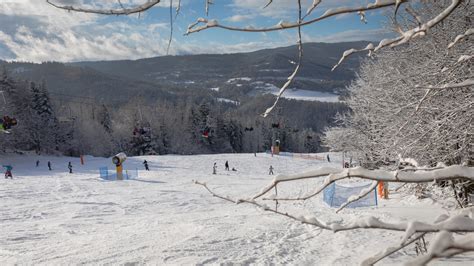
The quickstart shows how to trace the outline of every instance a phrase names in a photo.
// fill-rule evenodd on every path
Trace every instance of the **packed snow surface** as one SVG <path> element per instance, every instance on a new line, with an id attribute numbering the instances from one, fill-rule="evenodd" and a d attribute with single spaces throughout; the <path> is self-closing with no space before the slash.
<path id="1" fill-rule="evenodd" d="M 251 81 L 252 79 L 248 77 L 235 77 L 237 78 L 232 78 L 227 80 L 227 83 L 231 83 L 239 81 Z"/>
<path id="2" fill-rule="evenodd" d="M 335 94 L 316 91 L 312 91 L 293 88 L 292 89 L 288 89 L 283 93 L 282 97 L 284 98 L 298 100 L 310 101 L 331 102 L 339 102 L 339 96 Z M 266 83 L 262 84 L 257 84 L 256 88 L 263 91 L 265 93 L 270 93 L 276 95 L 280 92 L 280 88 L 270 83 Z"/>
<path id="3" fill-rule="evenodd" d="M 289 174 L 325 166 L 341 167 L 336 154 L 331 154 L 333 163 L 285 156 L 271 156 L 266 154 L 218 154 L 209 155 L 180 156 L 176 155 L 133 157 L 126 159 L 124 169 L 139 169 L 139 179 L 126 181 L 104 181 L 99 178 L 99 167 L 106 166 L 113 169 L 110 158 L 85 157 L 85 165 L 80 165 L 78 158 L 16 155 L 0 155 L 0 163 L 13 165 L 14 180 L 0 179 L 0 265 L 21 264 L 43 264 L 56 265 L 79 264 L 182 264 L 235 264 L 353 265 L 389 246 L 397 245 L 405 233 L 376 230 L 358 230 L 334 233 L 292 221 L 245 204 L 236 205 L 211 196 L 203 187 L 193 184 L 193 180 L 204 182 L 218 193 L 234 198 L 242 198 L 254 194 L 270 183 L 273 177 L 267 174 L 271 164 L 276 174 Z M 347 221 L 372 216 L 391 222 L 409 219 L 431 222 L 439 215 L 449 213 L 429 199 L 421 201 L 412 196 L 394 193 L 389 200 L 380 200 L 378 207 L 347 209 L 338 214 L 322 202 L 321 196 L 307 202 L 282 203 L 279 208 L 298 215 L 312 215 L 324 221 Z M 306 183 L 284 184 L 278 187 L 279 195 L 303 194 L 323 180 Z M 382 264 L 398 264 L 415 255 L 414 248 L 410 247 L 383 260 Z M 474 256 L 467 254 L 449 262 L 459 265 L 470 265 Z M 142 163 L 146 158 L 152 171 L 144 171 Z M 232 167 L 238 171 L 224 171 L 225 160 Z M 74 174 L 68 174 L 67 164 L 71 160 Z M 211 174 L 214 161 L 218 166 L 216 175 Z M 53 171 L 48 171 L 46 161 L 52 161 Z M 35 167 L 36 160 L 40 160 L 40 167 Z M 268 202 L 268 206 L 273 207 L 273 202 Z M 439 265 L 447 262 L 438 260 Z"/>
<path id="4" fill-rule="evenodd" d="M 225 98 L 217 98 L 217 101 L 222 102 L 230 103 L 236 105 L 240 105 L 240 102 Z"/>

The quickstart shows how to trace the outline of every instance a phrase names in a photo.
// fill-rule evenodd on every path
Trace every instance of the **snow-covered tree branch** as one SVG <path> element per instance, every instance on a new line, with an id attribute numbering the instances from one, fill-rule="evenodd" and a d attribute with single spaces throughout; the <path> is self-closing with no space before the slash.
<path id="1" fill-rule="evenodd" d="M 69 11 L 88 13 L 100 14 L 105 15 L 129 15 L 146 11 L 161 2 L 161 0 L 150 0 L 140 5 L 135 6 L 127 8 L 123 6 L 121 2 L 117 1 L 118 8 L 112 8 L 108 9 L 106 8 L 102 9 L 94 7 L 86 8 L 69 5 L 61 5 L 54 2 L 54 0 L 46 0 L 47 3 L 57 8 L 63 9 Z"/>

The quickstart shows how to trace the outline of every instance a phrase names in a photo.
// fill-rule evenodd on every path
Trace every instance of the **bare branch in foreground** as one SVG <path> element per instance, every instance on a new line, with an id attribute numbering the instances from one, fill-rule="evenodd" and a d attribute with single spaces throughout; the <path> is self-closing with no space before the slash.
<path id="1" fill-rule="evenodd" d="M 336 211 L 337 214 L 339 212 L 346 207 L 351 203 L 355 202 L 363 198 L 370 193 L 373 192 L 379 183 L 378 181 L 373 181 L 371 186 L 370 186 L 364 190 L 363 190 L 357 195 L 349 197 L 347 201 L 340 206 Z"/>
<path id="2" fill-rule="evenodd" d="M 451 48 L 459 41 L 470 35 L 474 34 L 474 28 L 471 28 L 469 29 L 463 34 L 456 36 L 453 42 L 452 42 L 448 45 L 448 49 Z"/>
<path id="3" fill-rule="evenodd" d="M 469 87 L 470 89 L 474 89 L 474 87 L 470 87 L 471 86 L 474 86 L 474 79 L 467 79 L 463 81 L 458 83 L 452 83 L 446 84 L 439 86 L 431 86 L 433 85 L 424 86 L 430 90 L 452 89 L 453 89 Z M 422 87 L 420 86 L 416 86 L 416 88 Z"/>
<path id="4" fill-rule="evenodd" d="M 276 31 L 284 29 L 288 29 L 300 27 L 312 24 L 331 17 L 343 14 L 352 13 L 356 13 L 362 11 L 374 10 L 396 5 L 397 0 L 388 0 L 386 1 L 377 1 L 373 3 L 366 6 L 361 6 L 353 8 L 348 7 L 344 7 L 329 9 L 321 16 L 311 20 L 306 21 L 283 23 L 279 23 L 276 25 L 269 27 L 257 28 L 239 27 L 235 27 L 218 24 L 212 25 L 207 25 L 196 27 L 197 23 L 191 24 L 186 34 L 189 34 L 201 31 L 209 28 L 216 27 L 234 31 L 255 32 L 263 32 Z"/>
<path id="5" fill-rule="evenodd" d="M 383 259 L 400 250 L 406 247 L 414 242 L 419 239 L 425 236 L 428 233 L 419 233 L 418 235 L 406 241 L 403 241 L 396 246 L 386 248 L 386 249 L 378 253 L 373 256 L 368 258 L 361 262 L 361 265 L 365 266 L 372 265 L 373 265 Z"/>
<path id="6" fill-rule="evenodd" d="M 473 235 L 469 234 L 462 236 L 457 239 L 454 238 L 453 233 L 446 231 L 441 231 L 436 235 L 434 240 L 431 244 L 427 254 L 418 257 L 408 264 L 406 265 L 425 265 L 429 262 L 436 258 L 440 258 L 451 257 L 458 254 L 474 251 L 474 246 Z"/>
<path id="7" fill-rule="evenodd" d="M 54 3 L 50 0 L 46 0 L 47 3 L 57 8 L 77 12 L 90 13 L 108 15 L 128 15 L 145 11 L 151 8 L 161 2 L 161 0 L 150 0 L 143 4 L 132 8 L 123 8 L 123 6 L 118 9 L 100 9 L 88 8 L 90 9 L 76 7 L 72 6 L 60 5 Z"/>
<path id="8" fill-rule="evenodd" d="M 282 95 L 288 87 L 293 81 L 301 65 L 301 63 L 303 55 L 302 38 L 301 33 L 301 26 L 298 26 L 298 42 L 297 40 L 298 48 L 298 63 L 293 72 L 288 78 L 288 79 L 285 83 L 280 89 L 277 95 L 277 97 L 274 103 L 271 107 L 267 108 L 263 115 L 261 116 L 266 117 L 267 117 L 277 104 Z M 302 0 L 298 0 L 298 15 L 299 19 L 298 21 L 300 24 L 302 20 L 301 1 Z"/>
<path id="9" fill-rule="evenodd" d="M 303 223 L 315 226 L 326 230 L 330 230 L 335 232 L 352 230 L 357 229 L 380 229 L 406 232 L 407 235 L 418 232 L 438 232 L 442 231 L 459 232 L 474 232 L 474 217 L 474 207 L 464 209 L 458 214 L 445 219 L 442 222 L 431 224 L 415 221 L 395 223 L 389 223 L 381 221 L 375 217 L 368 217 L 356 220 L 348 224 L 330 223 L 326 223 L 319 220 L 313 216 L 300 217 L 286 213 L 281 212 L 270 208 L 266 205 L 259 203 L 252 199 L 232 199 L 228 197 L 220 195 L 211 190 L 206 184 L 198 181 L 194 181 L 194 184 L 201 185 L 214 196 L 230 202 L 238 204 L 245 203 L 251 204 L 260 208 L 265 211 L 269 211 Z"/>
<path id="10" fill-rule="evenodd" d="M 304 179 L 318 178 L 320 177 L 327 176 L 322 186 L 309 195 L 300 197 L 292 200 L 304 200 L 316 195 L 331 183 L 343 179 L 353 177 L 370 180 L 390 182 L 413 183 L 423 183 L 435 181 L 459 179 L 468 179 L 474 181 L 474 171 L 473 167 L 457 165 L 453 165 L 445 168 L 427 169 L 420 168 L 416 169 L 391 171 L 381 170 L 370 170 L 360 167 L 343 169 L 343 170 L 337 168 L 325 167 L 303 173 L 291 175 L 279 175 L 274 178 L 270 184 L 265 187 L 258 193 L 251 198 L 256 199 L 264 195 L 274 187 L 278 183 Z M 287 199 L 278 198 L 278 200 L 289 200 Z"/>

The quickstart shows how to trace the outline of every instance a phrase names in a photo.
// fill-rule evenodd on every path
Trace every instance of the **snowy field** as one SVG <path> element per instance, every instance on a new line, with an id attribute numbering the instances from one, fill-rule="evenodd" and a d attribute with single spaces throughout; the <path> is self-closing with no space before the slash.
<path id="1" fill-rule="evenodd" d="M 335 233 L 324 231 L 283 218 L 248 205 L 235 205 L 211 196 L 203 187 L 193 184 L 192 180 L 204 181 L 213 189 L 222 194 L 237 198 L 252 194 L 271 181 L 272 177 L 268 175 L 268 167 L 272 164 L 277 175 L 328 165 L 328 162 L 262 154 L 219 154 L 211 155 L 179 156 L 175 155 L 134 157 L 125 161 L 125 168 L 131 169 L 138 168 L 140 176 L 137 180 L 123 181 L 104 181 L 99 178 L 98 168 L 104 166 L 113 167 L 110 159 L 86 157 L 86 165 L 80 166 L 78 158 L 36 156 L 2 155 L 0 163 L 13 165 L 14 180 L 0 179 L 0 264 L 46 264 L 50 265 L 81 264 L 170 264 L 174 265 L 213 264 L 236 264 L 353 265 L 360 263 L 362 259 L 398 242 L 404 233 L 375 230 L 359 230 Z M 378 207 L 347 209 L 338 214 L 324 204 L 320 197 L 306 203 L 286 203 L 280 208 L 300 214 L 312 214 L 325 221 L 349 220 L 371 215 L 393 222 L 399 217 L 424 221 L 433 221 L 436 216 L 449 212 L 428 198 L 421 201 L 412 196 L 393 193 L 390 200 L 380 200 Z M 414 250 L 412 246 L 382 261 L 382 265 L 398 265 L 414 255 Z M 310 183 L 279 186 L 282 195 L 289 191 L 300 193 L 310 189 Z M 449 265 L 472 265 L 474 253 L 449 260 Z M 151 171 L 144 172 L 142 163 L 144 159 L 149 160 Z M 225 160 L 239 171 L 224 171 Z M 67 161 L 73 161 L 74 174 L 67 173 Z M 211 175 L 214 161 L 218 164 L 217 175 Z M 52 161 L 53 171 L 47 171 L 46 161 Z M 341 166 L 334 154 L 332 166 Z M 437 260 L 435 264 L 448 265 L 447 261 Z M 40 159 L 40 167 L 35 167 L 36 159 Z"/>
<path id="2" fill-rule="evenodd" d="M 303 89 L 290 88 L 285 91 L 282 96 L 284 98 L 297 100 L 308 101 L 333 102 L 339 102 L 339 96 L 335 94 L 316 91 L 303 90 Z M 259 85 L 255 88 L 262 90 L 265 93 L 272 93 L 270 94 L 278 95 L 280 88 L 270 83 L 256 83 Z"/>

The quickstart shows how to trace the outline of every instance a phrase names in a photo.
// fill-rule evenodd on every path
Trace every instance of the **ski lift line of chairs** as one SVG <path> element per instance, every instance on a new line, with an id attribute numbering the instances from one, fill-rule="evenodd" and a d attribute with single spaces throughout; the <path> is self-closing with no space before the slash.
<path id="1" fill-rule="evenodd" d="M 149 127 L 134 127 L 133 134 L 135 136 L 139 136 L 144 135 L 151 131 L 151 128 Z"/>
<path id="2" fill-rule="evenodd" d="M 201 136 L 204 138 L 209 139 L 210 129 L 210 128 L 206 126 L 202 131 L 201 129 Z"/>

